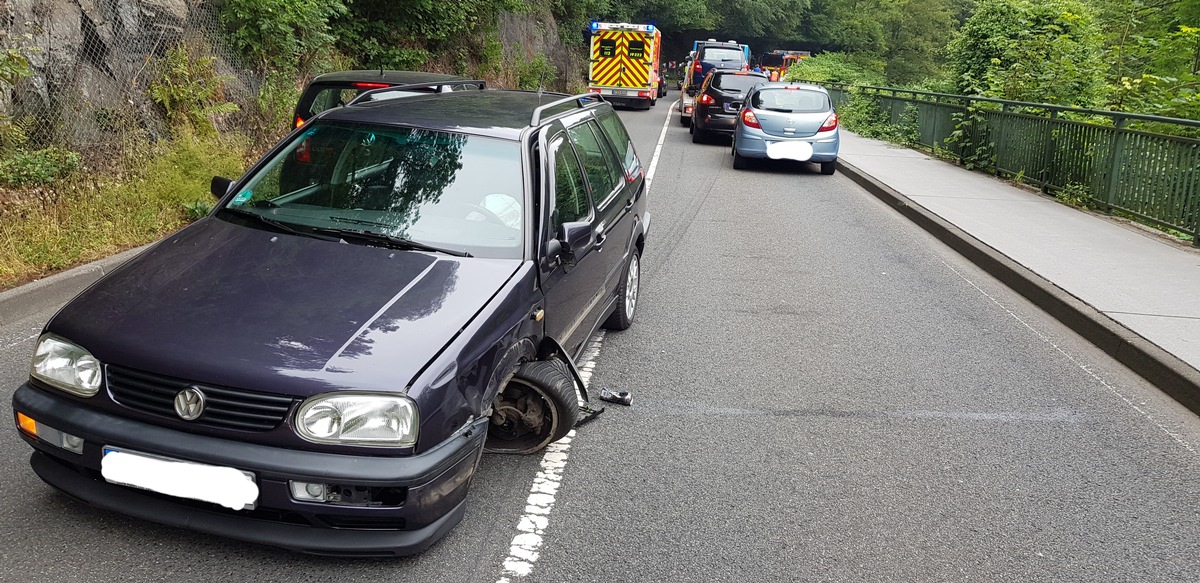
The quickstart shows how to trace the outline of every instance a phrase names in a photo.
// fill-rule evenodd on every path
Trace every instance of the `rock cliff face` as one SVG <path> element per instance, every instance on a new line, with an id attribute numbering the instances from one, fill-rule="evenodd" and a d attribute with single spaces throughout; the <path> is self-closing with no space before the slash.
<path id="1" fill-rule="evenodd" d="M 79 147 L 111 141 L 113 126 L 130 122 L 146 125 L 150 108 L 146 93 L 148 64 L 186 36 L 217 30 L 217 20 L 211 3 L 204 0 L 0 0 L 0 33 L 6 46 L 24 45 L 34 74 L 18 82 L 0 101 L 0 110 L 18 120 L 32 118 L 51 121 L 27 128 L 35 141 L 60 141 Z"/>

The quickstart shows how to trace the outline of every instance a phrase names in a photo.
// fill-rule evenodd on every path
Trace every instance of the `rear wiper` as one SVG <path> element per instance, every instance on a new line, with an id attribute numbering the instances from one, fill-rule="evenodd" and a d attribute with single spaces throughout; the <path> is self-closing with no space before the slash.
<path id="1" fill-rule="evenodd" d="M 787 113 L 792 113 L 792 110 L 788 109 L 770 108 L 760 108 L 769 111 Z"/>
<path id="2" fill-rule="evenodd" d="M 336 236 L 345 239 L 353 239 L 364 242 L 382 244 L 391 248 L 416 250 L 440 253 L 461 257 L 473 257 L 469 252 L 442 248 L 414 241 L 410 239 L 383 234 L 369 231 L 354 229 L 328 228 L 314 228 L 312 232 Z"/>
<path id="3" fill-rule="evenodd" d="M 278 231 L 330 241 L 336 240 L 336 238 L 327 237 L 296 229 L 282 222 L 259 214 L 251 211 L 236 208 L 224 207 L 220 211 L 232 213 L 240 217 L 251 219 L 259 223 L 272 227 Z"/>

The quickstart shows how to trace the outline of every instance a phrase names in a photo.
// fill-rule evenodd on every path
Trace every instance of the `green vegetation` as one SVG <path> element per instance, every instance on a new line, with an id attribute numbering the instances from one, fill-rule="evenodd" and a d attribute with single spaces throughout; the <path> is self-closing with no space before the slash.
<path id="1" fill-rule="evenodd" d="M 812 51 L 813 57 L 792 66 L 788 78 L 862 86 L 883 86 L 1200 119 L 1200 3 L 1195 0 L 462 0 L 226 0 L 217 4 L 227 37 L 176 45 L 146 64 L 147 96 L 159 113 L 125 110 L 121 104 L 95 112 L 104 131 L 117 134 L 124 150 L 88 159 L 58 141 L 55 119 L 0 119 L 0 287 L 151 240 L 207 213 L 212 203 L 206 189 L 211 174 L 236 175 L 285 132 L 299 91 L 310 78 L 325 71 L 355 68 L 387 68 L 450 72 L 487 79 L 490 86 L 578 90 L 586 67 L 585 29 L 589 20 L 653 22 L 664 32 L 666 59 L 679 58 L 695 38 L 737 38 L 759 53 L 778 48 Z M 917 107 L 884 110 L 878 95 L 851 89 L 839 109 L 844 125 L 865 135 L 911 145 L 917 141 Z M 954 118 L 954 134 L 933 149 L 970 167 L 993 168 L 995 145 L 986 125 L 992 106 L 978 101 Z M 0 89 L 8 89 L 30 75 L 34 38 L 9 37 L 0 49 Z M 231 103 L 224 65 L 251 69 L 253 96 Z M 1071 183 L 1058 194 L 1068 204 L 1093 204 L 1088 187 Z M 220 63 L 206 42 L 226 42 L 238 52 L 241 63 Z M 1130 121 L 1130 128 L 1161 132 L 1159 125 Z"/>

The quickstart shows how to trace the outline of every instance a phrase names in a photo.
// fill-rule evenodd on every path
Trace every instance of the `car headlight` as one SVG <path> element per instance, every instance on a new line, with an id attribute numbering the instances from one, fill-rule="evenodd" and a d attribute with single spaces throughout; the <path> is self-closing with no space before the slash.
<path id="1" fill-rule="evenodd" d="M 101 384 L 102 375 L 100 362 L 85 349 L 61 338 L 50 334 L 44 334 L 39 339 L 33 358 L 30 372 L 32 377 L 57 388 L 82 397 L 91 397 L 97 393 Z"/>
<path id="2" fill-rule="evenodd" d="M 317 443 L 391 447 L 410 446 L 415 445 L 418 433 L 418 418 L 416 404 L 406 396 L 374 393 L 347 393 L 324 394 L 312 397 L 303 402 L 297 412 L 295 427 L 301 438 Z"/>

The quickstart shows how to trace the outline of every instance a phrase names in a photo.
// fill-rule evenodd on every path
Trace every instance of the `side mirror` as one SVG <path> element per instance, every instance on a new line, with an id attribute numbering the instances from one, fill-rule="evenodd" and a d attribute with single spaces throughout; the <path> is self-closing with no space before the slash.
<path id="1" fill-rule="evenodd" d="M 564 223 L 560 227 L 557 238 L 547 243 L 546 254 L 547 260 L 551 263 L 560 262 L 569 266 L 574 264 L 579 256 L 591 243 L 592 227 L 590 223 L 586 221 Z"/>
<path id="2" fill-rule="evenodd" d="M 225 196 L 234 185 L 234 181 L 230 179 L 219 176 L 214 176 L 210 183 L 210 191 L 215 197 L 219 199 Z"/>

